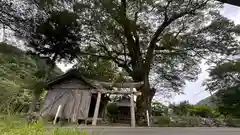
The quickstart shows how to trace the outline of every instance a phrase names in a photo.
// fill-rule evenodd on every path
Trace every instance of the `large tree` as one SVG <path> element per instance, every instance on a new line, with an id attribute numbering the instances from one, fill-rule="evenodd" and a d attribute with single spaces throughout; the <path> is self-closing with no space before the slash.
<path id="1" fill-rule="evenodd" d="M 155 93 L 155 89 L 152 88 L 150 82 L 150 76 L 153 76 L 160 91 L 170 89 L 178 92 L 184 85 L 186 80 L 195 80 L 197 75 L 200 71 L 199 64 L 202 59 L 211 58 L 212 61 L 215 56 L 226 54 L 227 56 L 235 51 L 238 46 L 238 42 L 235 38 L 235 33 L 239 31 L 238 27 L 232 22 L 220 15 L 218 9 L 222 6 L 219 3 L 208 0 L 139 0 L 135 1 L 131 0 L 97 0 L 79 1 L 67 0 L 57 1 L 52 0 L 50 11 L 45 6 L 43 10 L 46 14 L 40 13 L 47 19 L 52 10 L 61 11 L 66 10 L 75 14 L 78 16 L 77 22 L 81 25 L 81 40 L 79 43 L 80 48 L 85 51 L 79 51 L 77 55 L 87 55 L 96 56 L 102 59 L 110 60 L 125 70 L 134 81 L 144 81 L 144 85 L 137 89 L 142 92 L 142 95 L 137 97 L 137 117 L 139 120 L 144 119 L 146 110 L 151 108 L 150 103 Z M 34 0 L 24 0 L 26 2 L 37 5 L 44 5 L 35 2 Z M 98 50 L 94 52 L 89 52 L 84 48 L 91 47 Z M 51 51 L 56 51 L 53 47 Z"/>
<path id="2" fill-rule="evenodd" d="M 237 46 L 238 41 L 234 39 L 233 34 L 236 27 L 233 23 L 220 15 L 217 11 L 218 4 L 213 2 L 205 1 L 184 0 L 178 1 L 171 0 L 161 1 L 126 1 L 128 0 L 115 1 L 105 0 L 105 1 L 77 3 L 73 10 L 80 16 L 81 22 L 85 29 L 83 29 L 86 39 L 83 44 L 97 48 L 99 51 L 94 55 L 114 61 L 120 67 L 127 71 L 134 81 L 144 81 L 144 86 L 138 89 L 143 94 L 137 98 L 137 118 L 144 119 L 145 114 L 145 110 L 150 108 L 150 103 L 154 93 L 151 88 L 149 78 L 151 72 L 156 73 L 159 78 L 162 88 L 166 87 L 178 91 L 184 84 L 185 80 L 194 80 L 199 71 L 198 65 L 202 58 L 206 58 L 211 54 L 226 54 L 233 53 L 232 49 Z"/>
<path id="3" fill-rule="evenodd" d="M 13 1 L 4 0 L 0 2 L 1 5 L 0 10 L 0 14 L 1 18 L 0 22 L 7 28 L 15 32 L 15 38 L 23 40 L 25 44 L 28 51 L 35 54 L 48 59 L 48 62 L 52 62 L 50 64 L 54 65 L 54 62 L 63 60 L 73 61 L 73 59 L 77 58 L 77 54 L 80 52 L 79 44 L 81 40 L 81 26 L 78 20 L 79 17 L 74 13 L 65 8 L 58 9 L 57 5 L 54 6 L 54 9 L 46 7 L 52 2 L 43 0 L 37 1 L 33 0 Z"/>
<path id="4" fill-rule="evenodd" d="M 215 67 L 210 70 L 210 77 L 206 82 L 207 89 L 211 91 L 216 92 L 214 95 L 214 100 L 217 105 L 219 109 L 219 111 L 225 115 L 231 115 L 236 117 L 240 117 L 239 109 L 240 107 L 240 98 L 239 100 L 240 92 L 240 61 L 238 60 L 233 60 L 229 61 L 226 61 L 218 63 Z"/>

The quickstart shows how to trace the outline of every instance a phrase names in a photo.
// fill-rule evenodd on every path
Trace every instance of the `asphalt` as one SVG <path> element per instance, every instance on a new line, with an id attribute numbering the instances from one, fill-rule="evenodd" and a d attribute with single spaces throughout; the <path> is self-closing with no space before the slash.
<path id="1" fill-rule="evenodd" d="M 240 135 L 240 128 L 207 128 L 203 127 L 185 128 L 180 128 L 172 127 L 167 128 L 163 127 L 159 128 L 145 128 L 147 127 L 142 128 L 114 127 L 79 127 L 78 126 L 79 130 L 81 130 L 88 133 L 88 135 Z"/>

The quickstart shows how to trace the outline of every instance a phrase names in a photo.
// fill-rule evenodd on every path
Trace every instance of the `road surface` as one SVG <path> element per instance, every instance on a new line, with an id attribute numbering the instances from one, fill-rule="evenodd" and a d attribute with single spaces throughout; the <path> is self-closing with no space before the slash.
<path id="1" fill-rule="evenodd" d="M 167 128 L 163 127 L 157 128 L 137 128 L 119 127 L 78 127 L 79 129 L 84 131 L 88 133 L 88 135 L 240 135 L 240 128 L 207 128 L 203 127 L 185 128 L 180 128 L 172 127 Z"/>

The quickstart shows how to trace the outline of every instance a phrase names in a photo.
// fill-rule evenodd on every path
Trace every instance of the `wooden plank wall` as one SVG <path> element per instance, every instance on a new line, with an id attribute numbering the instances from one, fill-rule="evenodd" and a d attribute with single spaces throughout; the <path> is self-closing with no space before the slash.
<path id="1" fill-rule="evenodd" d="M 43 114 L 48 114 L 54 116 L 56 113 L 57 109 L 59 105 L 62 105 L 62 110 L 58 116 L 63 117 L 67 119 L 73 119 L 71 120 L 76 123 L 77 119 L 87 119 L 89 111 L 89 108 L 91 100 L 91 91 L 90 91 L 88 86 L 87 86 L 82 82 L 78 80 L 69 80 L 57 85 L 53 86 L 53 88 L 47 92 L 44 103 L 43 107 L 50 106 Z M 51 105 L 49 104 L 53 103 L 53 101 L 57 99 L 61 94 L 64 94 L 57 102 Z"/>

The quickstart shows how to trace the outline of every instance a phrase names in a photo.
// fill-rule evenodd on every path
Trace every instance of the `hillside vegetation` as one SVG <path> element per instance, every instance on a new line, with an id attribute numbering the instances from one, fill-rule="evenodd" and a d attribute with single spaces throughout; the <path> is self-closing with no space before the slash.
<path id="1" fill-rule="evenodd" d="M 31 56 L 26 54 L 26 53 L 19 49 L 13 46 L 4 43 L 0 43 L 0 102 L 1 102 L 0 106 L 0 110 L 2 113 L 21 112 L 26 112 L 31 102 L 33 88 L 35 83 L 37 79 L 36 74 L 40 67 L 41 68 L 47 68 L 48 66 L 44 60 L 36 56 Z M 51 73 L 49 78 L 52 78 L 58 75 L 62 74 L 62 72 L 59 68 L 55 68 Z"/>
<path id="2" fill-rule="evenodd" d="M 211 108 L 216 108 L 216 103 L 214 101 L 212 96 L 210 96 L 208 97 L 204 99 L 203 99 L 196 104 L 198 105 L 205 105 Z"/>

